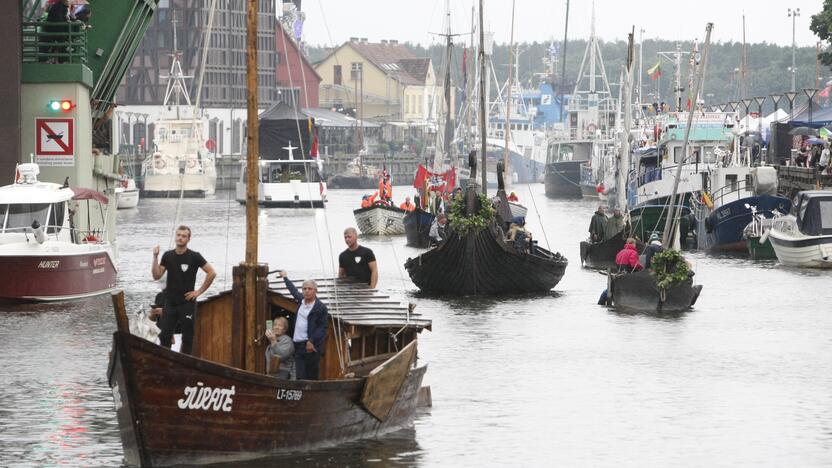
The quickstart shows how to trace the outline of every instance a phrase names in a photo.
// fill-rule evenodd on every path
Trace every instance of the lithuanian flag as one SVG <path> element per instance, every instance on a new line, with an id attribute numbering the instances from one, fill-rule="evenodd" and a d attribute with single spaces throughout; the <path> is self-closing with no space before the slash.
<path id="1" fill-rule="evenodd" d="M 650 79 L 657 80 L 661 75 L 661 63 L 659 60 L 654 66 L 647 70 L 648 75 L 652 78 Z"/>

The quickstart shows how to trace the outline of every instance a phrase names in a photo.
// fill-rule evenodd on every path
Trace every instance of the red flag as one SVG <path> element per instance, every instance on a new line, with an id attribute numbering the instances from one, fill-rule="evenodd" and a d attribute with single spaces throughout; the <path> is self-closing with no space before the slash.
<path id="1" fill-rule="evenodd" d="M 434 173 L 426 169 L 424 166 L 420 165 L 414 178 L 413 186 L 418 189 L 423 188 L 427 184 L 427 190 L 434 192 L 450 192 L 455 188 L 456 182 L 456 175 L 454 167 L 442 173 Z"/>
<path id="2" fill-rule="evenodd" d="M 310 155 L 313 159 L 318 157 L 318 139 L 316 133 L 313 137 L 313 139 L 312 144 L 310 150 Z"/>
<path id="3" fill-rule="evenodd" d="M 19 169 L 20 168 L 16 165 L 15 177 L 14 181 L 15 183 L 19 183 L 21 179 L 21 175 Z"/>

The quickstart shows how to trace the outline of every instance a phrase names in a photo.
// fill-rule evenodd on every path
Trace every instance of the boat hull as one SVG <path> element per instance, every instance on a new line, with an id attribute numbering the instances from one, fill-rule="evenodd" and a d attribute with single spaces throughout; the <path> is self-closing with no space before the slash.
<path id="1" fill-rule="evenodd" d="M 782 234 L 773 228 L 769 233 L 768 239 L 771 243 L 777 258 L 780 263 L 787 266 L 814 268 L 832 268 L 832 236 L 807 236 L 795 237 Z"/>
<path id="2" fill-rule="evenodd" d="M 375 205 L 371 207 L 354 210 L 354 215 L 358 229 L 364 234 L 369 235 L 398 235 L 405 234 L 404 218 L 407 211 L 396 207 L 383 205 Z"/>
<path id="3" fill-rule="evenodd" d="M 146 174 L 144 181 L 144 187 L 142 191 L 143 196 L 149 198 L 162 198 L 179 197 L 181 192 L 183 197 L 190 198 L 202 198 L 209 194 L 214 193 L 215 177 L 203 174 L 186 174 L 182 175 L 176 174 Z"/>
<path id="4" fill-rule="evenodd" d="M 563 277 L 568 261 L 561 256 L 536 247 L 536 254 L 519 254 L 512 246 L 498 242 L 490 227 L 475 233 L 469 233 L 463 238 L 450 231 L 442 244 L 415 258 L 408 259 L 404 266 L 415 285 L 425 292 L 433 294 L 491 295 L 545 292 L 554 288 Z"/>
<path id="5" fill-rule="evenodd" d="M 112 290 L 116 284 L 116 270 L 111 257 L 104 249 L 59 255 L 46 253 L 29 255 L 17 254 L 0 254 L 0 300 L 13 301 L 59 301 L 83 298 L 103 294 Z M 78 249 L 83 250 L 84 246 L 80 245 Z"/>
<path id="6" fill-rule="evenodd" d="M 641 271 L 635 273 L 617 274 L 611 275 L 608 293 L 614 307 L 618 310 L 628 312 L 680 312 L 690 309 L 695 303 L 702 289 L 702 285 L 694 285 L 691 279 L 674 285 L 662 294 L 649 271 Z"/>
<path id="7" fill-rule="evenodd" d="M 587 161 L 562 161 L 547 164 L 544 176 L 545 192 L 547 197 L 556 199 L 567 198 L 583 198 L 580 182 L 580 166 Z"/>
<path id="8" fill-rule="evenodd" d="M 619 251 L 623 249 L 626 242 L 624 231 L 617 235 L 598 243 L 591 243 L 584 241 L 580 242 L 580 253 L 583 266 L 593 269 L 601 269 L 616 268 L 615 258 Z M 643 250 L 640 245 L 638 251 Z"/>
<path id="9" fill-rule="evenodd" d="M 415 415 L 419 391 L 426 366 L 410 369 L 384 421 L 375 418 L 360 404 L 365 382 L 363 378 L 326 381 L 289 381 L 244 371 L 175 352 L 124 332 L 115 332 L 108 376 L 115 403 L 125 460 L 128 465 L 159 466 L 245 461 L 297 450 L 307 450 L 348 441 L 379 436 L 411 425 Z M 188 399 L 189 392 L 194 392 L 196 398 Z"/>
<path id="10" fill-rule="evenodd" d="M 327 185 L 317 182 L 304 182 L 297 179 L 281 183 L 262 183 L 258 185 L 258 205 L 270 208 L 325 208 Z M 236 182 L 236 198 L 239 203 L 244 205 L 246 201 L 246 185 L 242 182 Z"/>
<path id="11" fill-rule="evenodd" d="M 429 212 L 420 209 L 416 209 L 409 212 L 404 216 L 403 221 L 406 238 L 406 245 L 418 248 L 427 248 L 430 244 L 429 232 L 435 216 Z"/>
<path id="12" fill-rule="evenodd" d="M 773 247 L 767 238 L 765 243 L 760 243 L 760 237 L 755 236 L 746 238 L 746 246 L 750 259 L 755 260 L 776 260 L 777 257 Z"/>
<path id="13" fill-rule="evenodd" d="M 649 238 L 652 232 L 656 232 L 662 236 L 668 213 L 667 205 L 656 204 L 638 206 L 630 210 L 630 216 L 633 236 L 645 242 Z M 685 205 L 677 205 L 677 213 L 679 213 L 679 227 L 680 241 L 683 247 L 690 231 L 690 217 L 691 211 L 689 207 Z"/>
<path id="14" fill-rule="evenodd" d="M 134 208 L 138 205 L 139 199 L 139 190 L 134 188 L 135 189 L 129 190 L 117 191 L 116 194 L 117 205 L 117 209 L 129 209 Z"/>
<path id="15" fill-rule="evenodd" d="M 699 248 L 713 252 L 746 252 L 747 246 L 743 234 L 746 227 L 752 220 L 753 215 L 751 207 L 755 207 L 757 213 L 760 213 L 767 218 L 771 218 L 773 210 L 785 213 L 789 212 L 792 203 L 786 198 L 768 195 L 747 197 L 725 204 L 713 210 L 705 219 L 696 232 L 700 233 Z"/>

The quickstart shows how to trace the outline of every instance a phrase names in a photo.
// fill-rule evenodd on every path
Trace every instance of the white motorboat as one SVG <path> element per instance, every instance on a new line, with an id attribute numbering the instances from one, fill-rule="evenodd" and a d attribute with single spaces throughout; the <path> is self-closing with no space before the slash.
<path id="1" fill-rule="evenodd" d="M 832 191 L 805 191 L 799 193 L 793 214 L 776 218 L 772 221 L 772 226 L 768 233 L 768 237 L 781 264 L 789 266 L 816 268 L 832 268 Z M 764 242 L 765 233 L 759 242 Z"/>
<path id="2" fill-rule="evenodd" d="M 106 220 L 105 207 L 109 198 L 97 191 L 38 181 L 39 168 L 37 164 L 19 164 L 15 184 L 0 187 L 0 210 L 3 214 L 4 222 L 0 231 L 0 299 L 19 301 L 50 301 L 74 299 L 106 293 L 115 288 L 116 274 L 114 252 L 104 229 L 92 229 L 92 218 Z M 86 206 L 78 206 L 74 213 L 69 209 L 74 200 L 87 200 Z M 91 209 L 90 201 L 99 205 L 100 209 Z M 85 228 L 78 230 L 75 220 Z"/>
<path id="3" fill-rule="evenodd" d="M 324 208 L 327 186 L 321 179 L 318 165 L 316 160 L 304 159 L 294 159 L 290 154 L 290 159 L 274 160 L 260 159 L 259 166 L 258 205 L 266 207 L 291 208 Z M 239 203 L 245 204 L 247 177 L 246 165 L 243 164 L 240 178 L 236 185 L 236 198 Z"/>
<path id="4" fill-rule="evenodd" d="M 129 209 L 134 208 L 138 205 L 139 199 L 139 192 L 134 179 L 128 177 L 119 182 L 116 186 L 115 190 L 117 205 L 117 209 Z"/>

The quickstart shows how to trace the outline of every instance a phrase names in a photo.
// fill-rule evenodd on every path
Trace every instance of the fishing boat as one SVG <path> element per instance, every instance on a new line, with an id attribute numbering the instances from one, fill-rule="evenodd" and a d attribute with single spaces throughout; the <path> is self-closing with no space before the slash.
<path id="1" fill-rule="evenodd" d="M 404 219 L 407 211 L 397 207 L 380 203 L 377 203 L 370 207 L 360 208 L 353 211 L 357 226 L 362 234 L 373 235 L 398 235 L 405 234 Z"/>
<path id="2" fill-rule="evenodd" d="M 19 164 L 17 170 L 18 176 L 13 184 L 0 188 L 0 205 L 5 221 L 0 232 L 0 299 L 18 301 L 59 301 L 93 296 L 109 292 L 116 285 L 116 268 L 115 253 L 104 229 L 76 229 L 75 218 L 81 215 L 71 212 L 69 204 L 81 200 L 98 205 L 100 210 L 90 210 L 91 206 L 86 206 L 86 216 L 106 219 L 107 196 L 90 189 L 76 188 L 37 180 L 40 168 L 35 163 Z M 90 218 L 77 220 L 81 225 L 92 226 Z"/>
<path id="3" fill-rule="evenodd" d="M 156 150 L 144 160 L 142 165 L 143 195 L 150 198 L 202 198 L 215 192 L 217 174 L 213 155 L 201 151 L 205 140 L 203 134 L 203 123 L 196 106 L 192 106 L 185 79 L 180 60 L 181 55 L 176 46 L 175 28 L 172 59 L 163 106 L 167 108 L 175 107 L 175 117 L 158 119 L 154 124 L 154 143 Z M 186 118 L 181 114 L 180 104 L 182 100 L 191 113 L 191 118 Z"/>
<path id="4" fill-rule="evenodd" d="M 138 205 L 139 199 L 139 190 L 136 185 L 135 179 L 126 176 L 123 180 L 119 181 L 115 188 L 116 200 L 117 209 L 129 209 L 134 208 Z"/>
<path id="5" fill-rule="evenodd" d="M 814 268 L 832 268 L 832 207 L 832 191 L 820 190 L 799 192 L 793 214 L 783 216 L 773 219 L 767 238 L 771 243 L 780 263 L 787 266 Z M 761 243 L 766 236 L 760 239 Z"/>
<path id="6" fill-rule="evenodd" d="M 267 375 L 265 330 L 270 317 L 295 315 L 299 306 L 285 284 L 270 281 L 268 266 L 257 261 L 257 158 L 259 151 L 257 124 L 257 93 L 248 100 L 248 186 L 246 209 L 246 260 L 233 269 L 233 287 L 199 302 L 194 327 L 193 355 L 181 354 L 130 334 L 123 292 L 113 293 L 116 323 L 107 375 L 113 396 L 125 460 L 128 465 L 159 466 L 246 461 L 292 451 L 307 450 L 385 434 L 412 424 L 420 397 L 426 400 L 430 390 L 421 385 L 427 366 L 417 366 L 417 334 L 432 325 L 410 307 L 396 302 L 363 284 L 340 279 L 319 279 L 318 297 L 328 305 L 330 313 L 325 349 L 321 351 L 321 380 L 287 380 Z M 255 44 L 258 2 L 250 1 L 248 13 L 249 44 Z M 254 50 L 249 49 L 247 67 L 250 89 L 256 86 Z"/>

